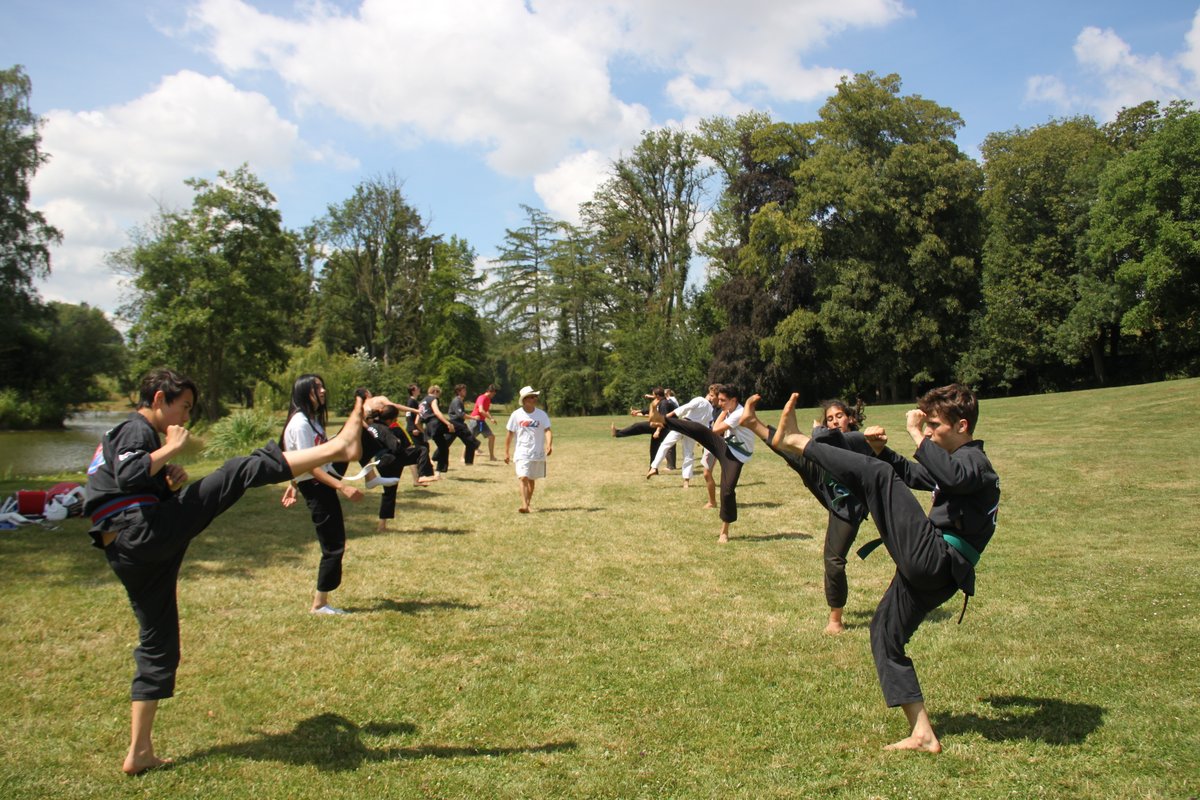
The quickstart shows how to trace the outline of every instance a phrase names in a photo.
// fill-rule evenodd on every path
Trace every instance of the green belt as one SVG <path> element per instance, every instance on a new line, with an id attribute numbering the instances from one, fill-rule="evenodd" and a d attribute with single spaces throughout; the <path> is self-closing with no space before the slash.
<path id="1" fill-rule="evenodd" d="M 981 557 L 980 552 L 967 542 L 953 533 L 945 531 L 938 531 L 946 543 L 959 552 L 973 567 L 977 565 Z M 860 559 L 864 559 L 879 546 L 883 543 L 883 539 L 876 539 L 860 548 L 857 552 Z"/>
<path id="2" fill-rule="evenodd" d="M 945 541 L 962 555 L 973 567 L 977 565 L 981 557 L 980 552 L 967 542 L 956 535 L 945 531 L 940 532 Z"/>

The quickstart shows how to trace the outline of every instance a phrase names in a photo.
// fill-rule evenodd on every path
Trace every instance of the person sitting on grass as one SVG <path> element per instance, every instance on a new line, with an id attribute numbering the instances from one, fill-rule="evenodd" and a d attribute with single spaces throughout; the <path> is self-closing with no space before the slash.
<path id="1" fill-rule="evenodd" d="M 351 461 L 360 454 L 361 402 L 357 402 L 343 430 L 333 439 L 310 449 L 282 452 L 277 443 L 268 443 L 247 456 L 231 459 L 207 476 L 187 486 L 188 475 L 180 465 L 170 463 L 190 441 L 186 425 L 200 394 L 194 382 L 172 370 L 162 369 L 147 374 L 140 383 L 138 408 L 128 419 L 106 432 L 89 465 L 84 512 L 93 520 L 90 535 L 125 588 L 139 627 L 139 645 L 134 651 L 135 670 L 131 690 L 131 743 L 121 769 L 130 776 L 173 763 L 155 754 L 152 731 L 159 701 L 173 696 L 180 653 L 177 589 L 179 571 L 190 542 L 252 487 L 284 482 L 333 461 Z"/>
<path id="2" fill-rule="evenodd" d="M 911 734 L 885 749 L 941 752 L 941 745 L 930 722 L 915 669 L 904 647 L 925 617 L 962 589 L 965 614 L 967 598 L 974 594 L 975 568 L 995 530 L 1000 494 L 1000 479 L 973 432 L 979 415 L 975 393 L 958 383 L 928 391 L 906 415 L 906 429 L 916 446 L 915 463 L 888 448 L 886 430 L 876 425 L 863 432 L 875 456 L 853 451 L 840 431 L 812 438 L 799 431 L 794 410 L 799 395 L 793 394 L 784 408 L 773 442 L 775 447 L 809 459 L 832 475 L 866 506 L 882 538 L 858 550 L 862 558 L 881 542 L 896 563 L 896 572 L 870 623 L 872 651 L 886 704 L 904 710 Z M 928 516 L 910 489 L 933 491 L 932 506 Z"/>
<path id="3" fill-rule="evenodd" d="M 806 487 L 829 513 L 824 544 L 824 589 L 830 610 L 825 632 L 838 635 L 844 631 L 843 611 L 848 595 L 848 584 L 846 576 L 846 558 L 867 513 L 865 506 L 825 471 L 807 459 L 775 448 L 771 442 L 777 430 L 760 422 L 756 415 L 756 408 L 760 398 L 757 394 L 747 398 L 740 425 L 756 434 L 798 474 Z M 863 416 L 861 408 L 852 408 L 841 400 L 829 400 L 822 403 L 823 424 L 814 420 L 812 436 L 816 437 L 829 430 L 839 431 L 844 434 L 857 432 Z M 856 434 L 847 441 L 856 441 L 859 452 L 872 453 L 862 434 Z"/>

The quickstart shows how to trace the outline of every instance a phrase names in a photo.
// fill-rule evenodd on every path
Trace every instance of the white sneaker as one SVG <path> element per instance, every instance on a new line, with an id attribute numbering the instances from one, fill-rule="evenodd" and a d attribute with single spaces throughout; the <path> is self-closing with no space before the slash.
<path id="1" fill-rule="evenodd" d="M 325 605 L 316 609 L 313 609 L 311 613 L 315 614 L 330 615 L 345 615 L 349 612 L 329 605 Z"/>
<path id="2" fill-rule="evenodd" d="M 397 485 L 400 479 L 399 477 L 387 477 L 377 476 L 366 481 L 365 484 L 367 488 L 385 487 Z"/>

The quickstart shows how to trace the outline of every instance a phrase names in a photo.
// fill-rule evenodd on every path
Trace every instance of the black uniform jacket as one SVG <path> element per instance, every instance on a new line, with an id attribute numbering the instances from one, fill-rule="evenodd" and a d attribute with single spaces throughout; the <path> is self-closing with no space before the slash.
<path id="1" fill-rule="evenodd" d="M 93 527 L 89 532 L 99 548 L 103 531 L 122 529 L 131 516 L 141 517 L 140 509 L 171 497 L 173 493 L 167 484 L 165 468 L 151 476 L 151 454 L 161 446 L 159 434 L 146 418 L 136 412 L 104 434 L 89 467 L 85 495 L 84 514 L 93 517 Z"/>

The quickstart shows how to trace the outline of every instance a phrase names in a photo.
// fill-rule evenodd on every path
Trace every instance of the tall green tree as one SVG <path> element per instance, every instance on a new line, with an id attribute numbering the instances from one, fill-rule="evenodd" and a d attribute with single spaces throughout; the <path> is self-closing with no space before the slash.
<path id="1" fill-rule="evenodd" d="M 221 415 L 223 400 L 236 399 L 252 402 L 253 385 L 286 362 L 287 345 L 294 342 L 294 319 L 309 289 L 302 264 L 298 237 L 283 228 L 275 200 L 265 184 L 244 165 L 232 173 L 219 171 L 217 180 L 191 179 L 185 183 L 196 193 L 188 211 L 163 211 L 145 228 L 134 232 L 134 244 L 110 255 L 110 264 L 130 278 L 133 295 L 121 312 L 131 322 L 130 337 L 138 370 L 167 363 L 191 375 L 200 387 L 206 415 L 213 421 Z"/>
<path id="2" fill-rule="evenodd" d="M 967 348 L 968 319 L 979 303 L 981 222 L 978 201 L 983 182 L 981 168 L 959 150 L 953 138 L 963 123 L 957 112 L 916 95 L 901 96 L 901 78 L 867 73 L 844 79 L 821 110 L 813 156 L 799 161 L 795 172 L 797 199 L 789 213 L 793 238 L 811 248 L 820 306 L 818 321 L 833 363 L 848 379 L 847 390 L 873 390 L 882 398 L 894 401 L 912 392 L 917 385 L 951 378 L 958 355 Z M 810 310 L 801 308 L 799 321 L 789 317 L 778 328 L 811 335 Z M 804 339 L 795 339 L 793 346 L 804 346 Z"/>
<path id="3" fill-rule="evenodd" d="M 434 245 L 433 268 L 428 278 L 421 340 L 427 343 L 423 373 L 428 383 L 440 383 L 443 387 L 463 383 L 478 385 L 485 381 L 480 373 L 487 359 L 483 329 L 478 312 L 471 302 L 483 278 L 475 273 L 475 251 L 465 240 L 453 235 L 448 242 L 439 241 Z"/>
<path id="4" fill-rule="evenodd" d="M 631 154 L 614 162 L 611 176 L 582 208 L 583 217 L 612 278 L 629 293 L 634 304 L 643 312 L 662 316 L 668 328 L 674 328 L 685 305 L 685 292 L 694 249 L 693 236 L 705 213 L 706 183 L 713 170 L 704 164 L 694 138 L 680 130 L 663 129 L 647 132 Z"/>
<path id="5" fill-rule="evenodd" d="M 982 251 L 983 309 L 967 354 L 961 363 L 963 376 L 973 384 L 1032 390 L 1059 388 L 1069 376 L 1063 368 L 1057 345 L 1059 330 L 1075 304 L 1082 242 L 1087 230 L 1089 210 L 1095 202 L 1100 176 L 1113 152 L 1108 140 L 1091 117 L 1055 121 L 1032 129 L 1020 129 L 988 135 L 982 146 L 986 184 L 982 199 L 987 232 Z"/>
<path id="6" fill-rule="evenodd" d="M 560 414 L 590 414 L 607 407 L 603 394 L 603 365 L 611 349 L 611 338 L 616 308 L 613 282 L 595 252 L 595 241 L 582 229 L 562 222 L 559 237 L 551 248 L 550 261 L 552 283 L 551 296 L 556 309 L 555 336 L 546 373 L 550 393 L 549 404 Z"/>
<path id="7" fill-rule="evenodd" d="M 1110 163 L 1100 181 L 1098 200 L 1092 209 L 1087 246 L 1088 267 L 1080 277 L 1080 298 L 1063 328 L 1062 348 L 1068 358 L 1095 349 L 1096 341 L 1119 331 L 1132 338 L 1142 371 L 1135 377 L 1149 379 L 1200 372 L 1200 178 L 1200 116 L 1186 104 L 1173 104 L 1138 145 Z"/>
<path id="8" fill-rule="evenodd" d="M 330 205 L 326 215 L 316 223 L 317 238 L 328 260 L 319 278 L 318 325 L 321 337 L 330 349 L 351 353 L 361 346 L 386 365 L 408 359 L 422 360 L 426 343 L 419 338 L 425 312 L 425 290 L 433 264 L 435 237 L 429 235 L 426 223 L 404 197 L 402 184 L 393 174 L 368 180 L 356 186 L 352 196 L 338 205 Z"/>
<path id="9" fill-rule="evenodd" d="M 551 260 L 560 233 L 559 223 L 542 210 L 522 205 L 527 224 L 515 229 L 508 229 L 493 267 L 485 295 L 511 369 L 519 381 L 530 384 L 541 383 L 554 333 L 555 303 L 551 270 Z"/>
<path id="10" fill-rule="evenodd" d="M 20 65 L 0 72 L 0 388 L 11 387 L 26 393 L 36 392 L 39 379 L 37 372 L 23 367 L 30 358 L 37 358 L 43 343 L 36 329 L 46 320 L 46 311 L 34 287 L 34 280 L 49 275 L 51 261 L 51 247 L 61 241 L 61 233 L 47 222 L 43 214 L 29 207 L 30 187 L 37 170 L 49 157 L 40 150 L 40 119 L 30 110 L 32 83 Z"/>

